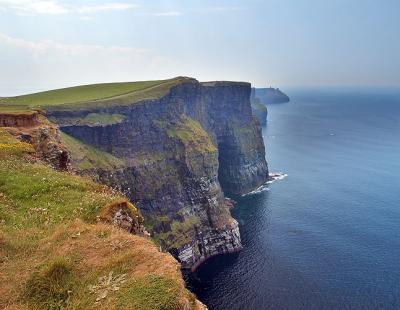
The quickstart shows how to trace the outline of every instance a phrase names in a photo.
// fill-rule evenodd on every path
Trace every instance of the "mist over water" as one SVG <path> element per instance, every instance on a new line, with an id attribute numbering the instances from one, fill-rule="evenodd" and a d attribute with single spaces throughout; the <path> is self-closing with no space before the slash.
<path id="1" fill-rule="evenodd" d="M 358 90 L 315 89 L 287 92 L 291 99 L 290 103 L 269 106 L 268 123 L 263 132 L 267 150 L 267 158 L 271 172 L 285 172 L 289 176 L 268 185 L 268 190 L 243 197 L 233 197 L 239 202 L 233 211 L 233 216 L 239 221 L 244 249 L 240 253 L 213 258 L 204 264 L 189 281 L 189 286 L 210 309 L 400 309 L 400 89 Z"/>

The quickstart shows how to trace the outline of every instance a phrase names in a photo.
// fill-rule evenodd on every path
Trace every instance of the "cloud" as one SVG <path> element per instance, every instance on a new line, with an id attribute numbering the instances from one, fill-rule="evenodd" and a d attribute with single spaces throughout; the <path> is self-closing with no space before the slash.
<path id="1" fill-rule="evenodd" d="M 138 8 L 139 6 L 135 4 L 129 3 L 106 3 L 99 5 L 95 5 L 77 6 L 65 4 L 58 0 L 0 0 L 0 10 L 8 10 L 16 12 L 16 13 L 25 15 L 28 14 L 41 14 L 56 15 L 72 13 L 85 14 L 89 14 L 104 11 L 118 11 Z"/>
<path id="2" fill-rule="evenodd" d="M 52 51 L 58 51 L 65 54 L 76 55 L 87 55 L 92 53 L 105 52 L 116 52 L 125 54 L 129 55 L 130 54 L 147 53 L 151 50 L 131 47 L 111 46 L 96 45 L 80 44 L 69 44 L 61 43 L 49 40 L 35 41 L 31 41 L 23 39 L 11 37 L 7 35 L 0 33 L 0 44 L 2 43 L 13 47 L 22 48 L 37 53 L 42 53 Z"/>
<path id="3" fill-rule="evenodd" d="M 76 8 L 77 12 L 82 14 L 93 13 L 101 11 L 119 10 L 119 11 L 123 10 L 134 9 L 139 7 L 139 5 L 132 4 L 128 3 L 110 3 L 108 4 L 99 5 L 91 6 L 84 6 Z"/>
<path id="4" fill-rule="evenodd" d="M 182 13 L 178 11 L 169 11 L 167 12 L 161 12 L 153 13 L 150 15 L 157 16 L 163 16 L 167 17 L 178 16 L 182 15 Z"/>
<path id="5" fill-rule="evenodd" d="M 68 12 L 66 8 L 56 1 L 54 0 L 30 0 L 32 1 L 26 0 L 0 0 L 0 8 L 4 10 L 10 10 L 25 14 L 27 13 L 48 14 L 64 14 Z"/>
<path id="6" fill-rule="evenodd" d="M 213 11 L 234 11 L 241 10 L 244 8 L 237 6 L 214 6 L 216 7 L 212 7 L 208 8 L 208 10 Z"/>
<path id="7" fill-rule="evenodd" d="M 187 12 L 196 13 L 203 13 L 203 14 L 215 12 L 221 12 L 238 11 L 243 9 L 243 7 L 235 6 L 215 6 L 211 7 L 207 7 L 198 9 L 187 9 Z M 147 14 L 153 16 L 167 17 L 180 16 L 184 14 L 180 11 L 168 11 L 164 12 L 158 12 Z"/>
<path id="8" fill-rule="evenodd" d="M 93 16 L 83 15 L 85 16 L 80 16 L 79 18 L 84 21 L 89 21 L 94 19 L 94 17 Z"/>
<path id="9" fill-rule="evenodd" d="M 130 81 L 148 79 L 160 79 L 180 75 L 179 69 L 180 65 L 179 61 L 167 58 L 150 49 L 127 46 L 111 45 L 73 44 L 48 40 L 33 41 L 14 37 L 0 33 L 0 66 L 2 73 L 0 77 L 0 96 L 10 95 L 27 92 L 66 86 L 101 82 L 122 81 Z"/>
<path id="10" fill-rule="evenodd" d="M 235 11 L 239 11 L 244 9 L 244 7 L 236 6 L 213 6 L 209 7 L 206 7 L 198 9 L 194 9 L 193 11 L 199 13 L 203 13 L 220 12 L 226 12 Z"/>

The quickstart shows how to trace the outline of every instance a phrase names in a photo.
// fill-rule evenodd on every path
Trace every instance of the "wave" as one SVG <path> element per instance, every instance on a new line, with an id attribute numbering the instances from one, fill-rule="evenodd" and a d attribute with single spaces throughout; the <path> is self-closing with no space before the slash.
<path id="1" fill-rule="evenodd" d="M 264 183 L 260 186 L 254 190 L 248 193 L 242 195 L 242 197 L 245 196 L 257 194 L 265 191 L 269 191 L 269 184 L 270 184 L 278 180 L 281 180 L 287 177 L 289 175 L 285 173 L 270 173 L 268 179 L 268 181 Z"/>
<path id="2" fill-rule="evenodd" d="M 278 180 L 281 180 L 287 177 L 288 175 L 289 174 L 278 172 L 276 173 L 271 173 L 269 174 L 269 178 L 267 182 L 265 183 L 270 184 Z"/>
<path id="3" fill-rule="evenodd" d="M 242 195 L 242 197 L 245 196 L 257 194 L 262 192 L 267 191 L 269 190 L 268 186 L 268 182 L 267 182 L 263 184 L 254 190 L 248 193 Z"/>

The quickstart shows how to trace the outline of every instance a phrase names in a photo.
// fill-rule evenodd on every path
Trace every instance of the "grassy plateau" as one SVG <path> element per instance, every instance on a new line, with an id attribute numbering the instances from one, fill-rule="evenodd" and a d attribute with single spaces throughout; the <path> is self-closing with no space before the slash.
<path id="1" fill-rule="evenodd" d="M 82 109 L 108 107 L 118 105 L 129 105 L 145 99 L 156 99 L 166 94 L 170 88 L 182 82 L 191 79 L 180 77 L 166 80 L 146 81 L 132 82 L 110 83 L 87 85 L 59 89 L 12 97 L 4 97 L 0 98 L 0 113 L 2 105 L 4 109 L 31 109 L 40 108 L 52 110 L 57 110 Z"/>

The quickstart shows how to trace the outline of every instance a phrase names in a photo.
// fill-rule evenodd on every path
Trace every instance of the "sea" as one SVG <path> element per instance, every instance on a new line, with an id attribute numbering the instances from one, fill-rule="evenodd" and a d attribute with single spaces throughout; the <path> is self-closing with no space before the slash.
<path id="1" fill-rule="evenodd" d="M 268 105 L 268 124 L 262 129 L 270 172 L 285 173 L 286 177 L 266 185 L 258 191 L 241 197 L 231 197 L 238 202 L 232 213 L 239 223 L 243 246 L 243 250 L 239 253 L 219 256 L 209 260 L 187 279 L 187 285 L 210 310 L 259 309 L 363 309 L 400 309 L 400 88 L 321 88 L 293 89 L 286 92 L 291 99 L 289 103 Z"/>

